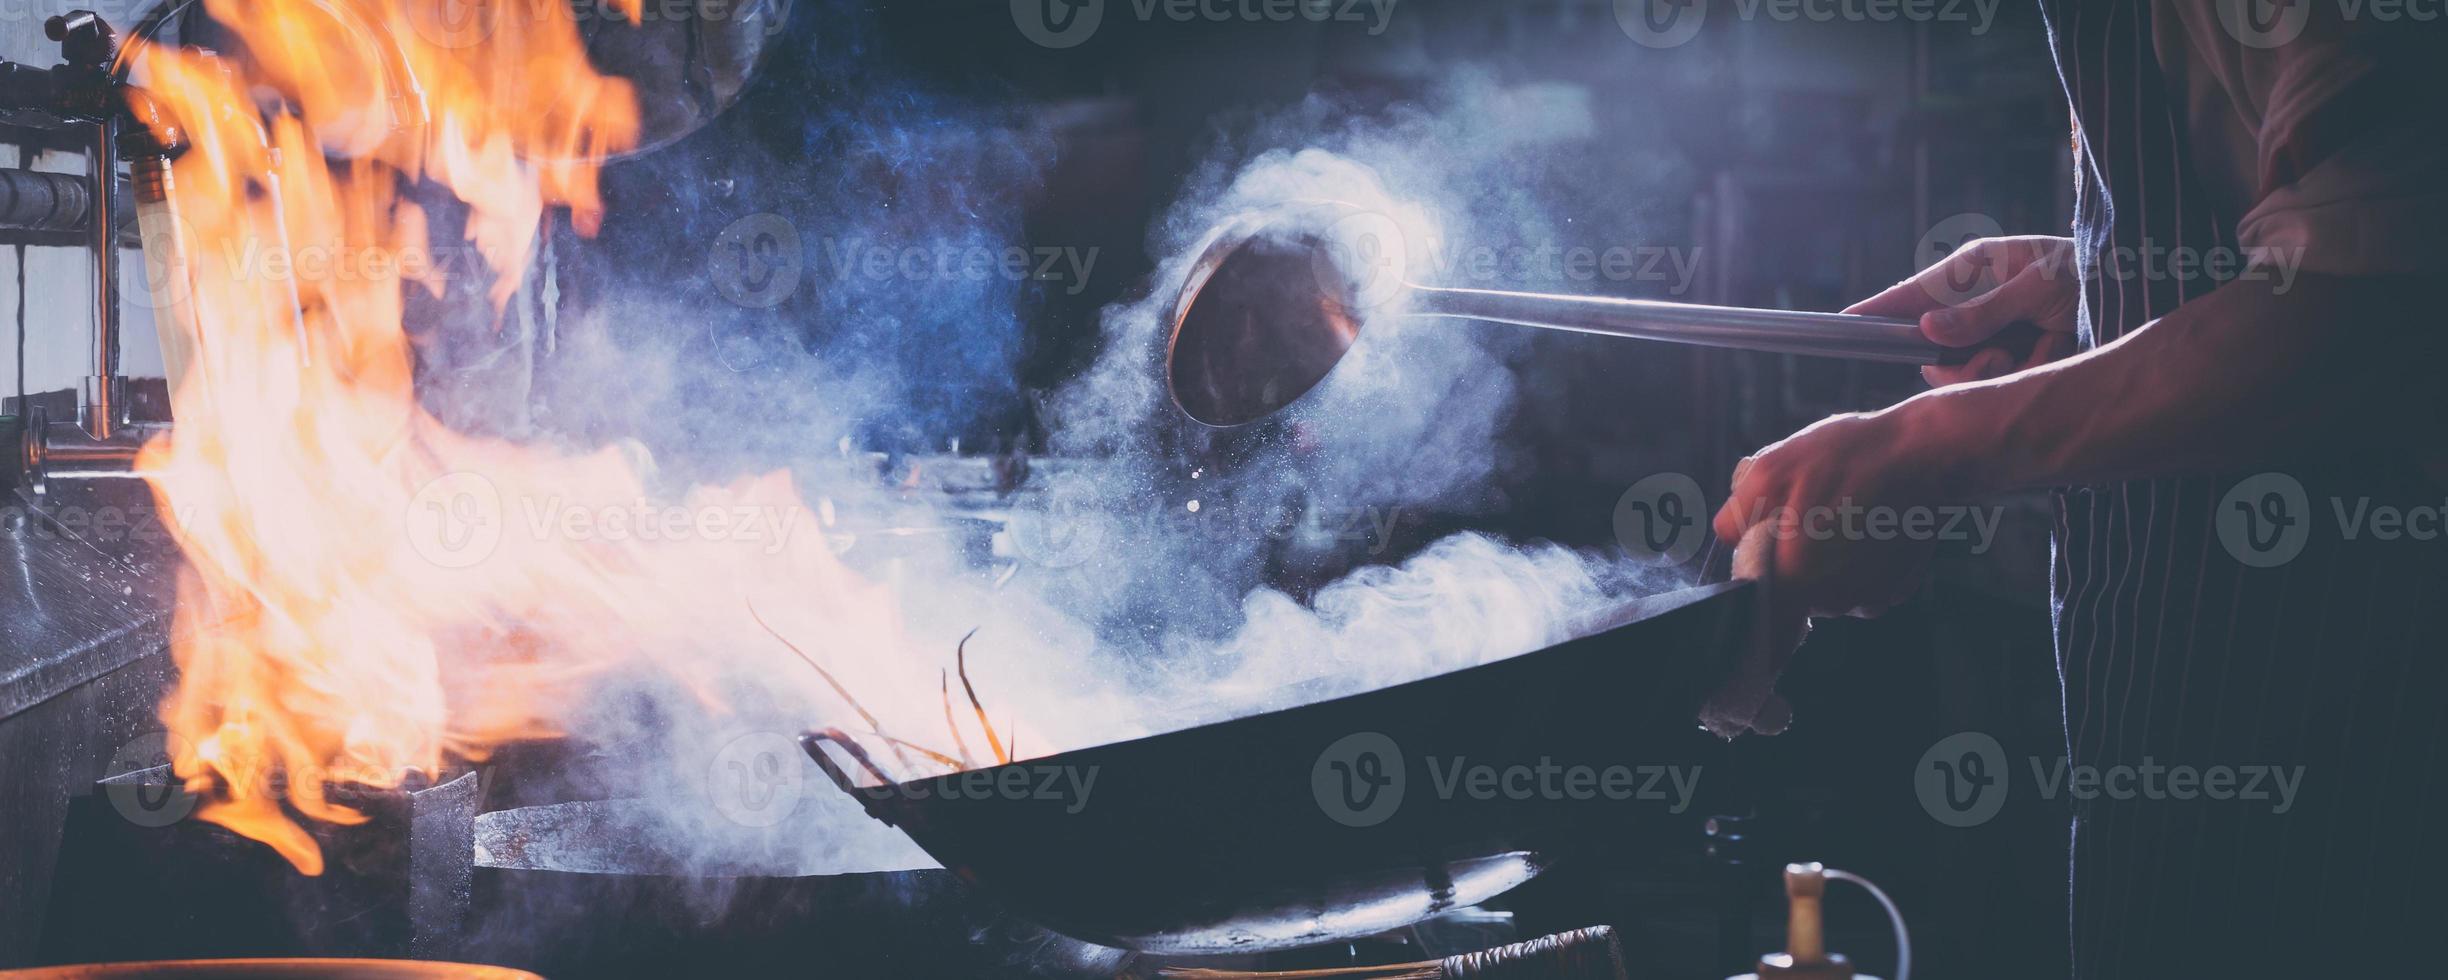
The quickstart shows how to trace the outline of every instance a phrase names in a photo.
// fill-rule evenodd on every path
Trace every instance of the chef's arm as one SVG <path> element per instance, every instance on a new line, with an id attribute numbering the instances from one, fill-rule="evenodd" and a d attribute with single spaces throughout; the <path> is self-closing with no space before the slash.
<path id="1" fill-rule="evenodd" d="M 2437 292 L 2412 278 L 2346 277 L 2301 273 L 2291 283 L 2276 275 L 2240 277 L 2112 343 L 2070 358 L 1997 379 L 1931 390 L 1883 412 L 1905 442 L 1929 450 L 1915 455 L 1936 470 L 1929 488 L 1938 497 L 1970 498 L 2014 489 L 2281 465 L 2310 457 L 2347 455 L 2437 462 L 2448 426 L 2448 380 L 2441 377 L 2444 326 L 2436 312 Z"/>
<path id="2" fill-rule="evenodd" d="M 1963 452 L 1967 468 L 1948 481 L 1973 492 L 2279 465 L 2309 456 L 2413 459 L 2435 467 L 2443 453 L 2444 320 L 2437 288 L 2448 271 L 2448 102 L 2448 60 L 2438 56 L 2448 34 L 2440 25 L 2377 24 L 2316 6 L 2294 40 L 2261 46 L 2239 43 L 2207 5 L 2169 7 L 2181 28 L 2157 32 L 2162 63 L 2180 66 L 2203 119 L 2232 114 L 2250 120 L 2251 142 L 2233 150 L 2254 155 L 2260 184 L 2234 228 L 2234 245 L 2256 262 L 2243 275 L 2099 349 L 2001 379 L 1932 393 L 1899 409 L 1903 423 Z M 1941 343 L 1970 344 L 2017 316 L 2065 331 L 2072 275 L 1998 288 L 1993 311 L 1976 301 L 1923 320 Z M 2187 284 L 2145 263 L 2137 279 L 2106 284 L 2103 307 Z M 1991 360 L 1935 382 L 1983 379 L 2012 366 Z M 1910 289 L 1866 302 L 1901 301 L 1914 314 L 1928 306 Z M 2099 272 L 2131 264 L 2103 256 Z"/>

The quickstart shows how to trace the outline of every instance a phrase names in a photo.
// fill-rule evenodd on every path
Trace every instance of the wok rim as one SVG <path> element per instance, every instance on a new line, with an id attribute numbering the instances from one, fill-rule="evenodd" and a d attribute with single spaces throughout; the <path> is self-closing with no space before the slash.
<path id="1" fill-rule="evenodd" d="M 1082 754 L 1129 750 L 1151 743 L 1233 725 L 1253 724 L 1292 712 L 1329 710 L 1328 706 L 1397 695 L 1391 693 L 1536 656 L 1566 645 L 1596 638 L 1637 623 L 1756 586 L 1756 582 L 1740 578 L 1652 593 L 1585 616 L 1567 637 L 1530 650 L 1514 653 L 1376 688 L 1157 733 L 1148 734 L 990 766 L 867 786 L 847 785 L 832 779 L 838 789 L 858 800 L 871 818 L 898 827 L 899 823 L 876 811 L 876 807 L 905 799 L 911 789 L 948 778 L 968 777 L 976 773 L 1000 773 L 1013 768 L 1075 765 Z M 1710 653 L 1712 661 L 1732 661 L 1735 651 L 1721 650 Z M 802 746 L 811 754 L 822 751 L 806 740 L 819 732 L 803 733 Z"/>

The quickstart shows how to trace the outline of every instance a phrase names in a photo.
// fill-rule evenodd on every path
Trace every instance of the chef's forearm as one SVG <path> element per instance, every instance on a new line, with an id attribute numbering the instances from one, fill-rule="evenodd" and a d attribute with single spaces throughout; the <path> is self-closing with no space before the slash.
<path id="1" fill-rule="evenodd" d="M 1967 497 L 2030 487 L 2099 482 L 2283 464 L 2313 455 L 2435 453 L 2442 422 L 2441 325 L 2418 316 L 2413 282 L 2303 275 L 2292 282 L 2235 280 L 2107 346 L 2050 365 L 1989 382 L 1930 391 L 1892 409 L 1909 438 L 1927 439 L 1943 485 Z"/>

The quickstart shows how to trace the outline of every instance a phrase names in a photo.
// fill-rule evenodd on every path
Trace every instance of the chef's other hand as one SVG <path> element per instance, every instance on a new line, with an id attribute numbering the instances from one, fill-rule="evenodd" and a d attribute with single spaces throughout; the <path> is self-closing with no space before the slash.
<path id="1" fill-rule="evenodd" d="M 1842 311 L 1854 314 L 1919 319 L 1922 331 L 1930 340 L 1948 347 L 1974 347 L 2010 324 L 2029 321 L 2042 333 L 2030 356 L 2019 362 L 2005 349 L 1983 350 L 1961 366 L 1924 366 L 1923 378 L 1934 386 L 1989 379 L 2064 357 L 2074 351 L 2079 291 L 2071 238 L 2046 236 L 2015 236 L 1973 240 L 1922 272 Z"/>
<path id="2" fill-rule="evenodd" d="M 1898 533 L 1908 509 L 1948 502 L 1937 480 L 1940 470 L 1920 447 L 1930 441 L 1906 430 L 1897 414 L 1836 415 L 1813 425 L 1743 461 L 1734 472 L 1730 498 L 1714 517 L 1713 530 L 1720 540 L 1738 541 L 1737 566 L 1760 570 L 1767 583 L 1772 633 L 1788 633 L 1798 643 L 1802 622 L 1809 616 L 1875 616 L 1910 596 L 1918 588 L 1935 545 L 1927 536 Z"/>

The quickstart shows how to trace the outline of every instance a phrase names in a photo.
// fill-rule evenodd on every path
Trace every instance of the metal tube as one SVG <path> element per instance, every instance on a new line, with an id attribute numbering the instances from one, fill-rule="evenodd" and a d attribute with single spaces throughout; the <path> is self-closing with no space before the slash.
<path id="1" fill-rule="evenodd" d="M 1915 321 L 1854 315 L 1726 307 L 1632 299 L 1422 287 L 1412 287 L 1408 312 L 1419 315 L 1469 318 L 1551 329 L 1718 347 L 1920 365 L 1937 364 L 1948 350 L 1924 337 Z"/>
<path id="2" fill-rule="evenodd" d="M 23 432 L 20 464 L 29 481 L 37 484 L 57 480 L 130 477 L 135 459 L 144 441 L 157 427 L 137 426 L 123 427 L 107 440 L 95 440 L 78 425 L 70 422 L 44 422 L 37 414 Z"/>
<path id="3" fill-rule="evenodd" d="M 94 178 L 90 189 L 91 213 L 95 218 L 87 223 L 96 281 L 94 319 L 94 348 L 93 371 L 86 381 L 83 429 L 96 442 L 110 441 L 118 426 L 112 388 L 115 384 L 118 331 L 117 248 L 115 223 L 111 219 L 116 189 L 116 123 L 106 120 L 94 125 L 95 143 L 92 152 Z"/>
<path id="4" fill-rule="evenodd" d="M 68 233 L 86 230 L 90 209 L 90 192 L 87 182 L 76 175 L 11 169 L 0 171 L 0 229 Z"/>

